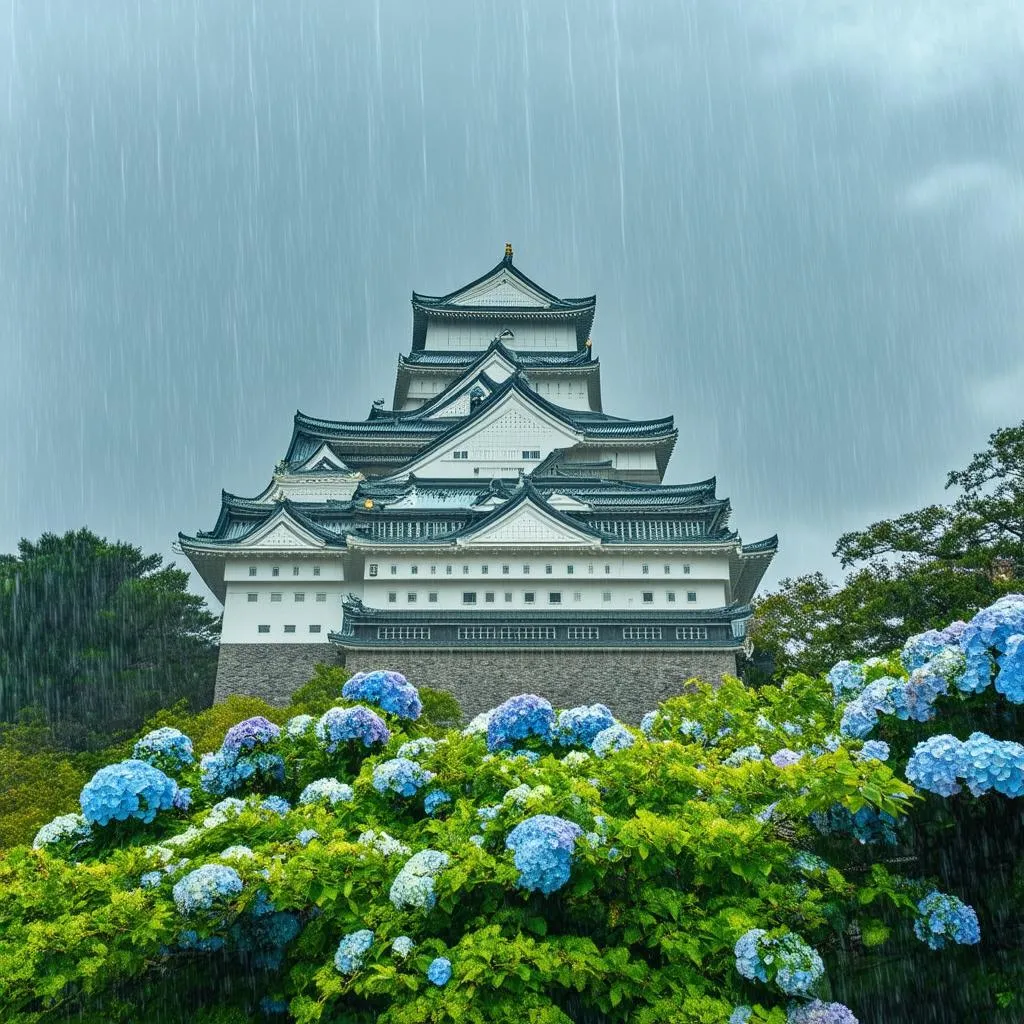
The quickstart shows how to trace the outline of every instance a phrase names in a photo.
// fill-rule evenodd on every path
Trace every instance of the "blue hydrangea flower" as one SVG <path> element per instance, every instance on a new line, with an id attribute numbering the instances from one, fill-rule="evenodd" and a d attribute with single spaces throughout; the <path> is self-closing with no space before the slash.
<path id="1" fill-rule="evenodd" d="M 255 855 L 250 847 L 243 845 L 234 845 L 223 850 L 219 856 L 224 860 L 240 860 L 255 859 Z"/>
<path id="2" fill-rule="evenodd" d="M 335 707 L 330 709 L 320 718 L 315 727 L 315 735 L 329 754 L 335 752 L 341 744 L 353 741 L 360 741 L 366 747 L 387 743 L 390 738 L 390 732 L 382 719 L 369 708 L 360 705 L 352 708 Z"/>
<path id="3" fill-rule="evenodd" d="M 291 739 L 295 739 L 309 732 L 314 726 L 315 720 L 313 716 L 308 714 L 300 714 L 289 719 L 284 728 L 285 737 Z"/>
<path id="4" fill-rule="evenodd" d="M 439 957 L 433 960 L 429 966 L 427 972 L 427 979 L 436 986 L 441 987 L 445 986 L 452 977 L 452 967 L 450 962 L 447 958 Z"/>
<path id="5" fill-rule="evenodd" d="M 613 846 L 609 849 L 607 854 L 608 860 L 613 862 L 621 859 L 621 852 L 618 848 Z"/>
<path id="6" fill-rule="evenodd" d="M 513 852 L 515 866 L 519 869 L 518 887 L 533 891 L 538 891 L 546 895 L 559 889 L 569 880 L 576 840 L 583 835 L 583 830 L 576 823 L 551 815 L 535 815 L 516 826 L 506 839 L 506 847 Z"/>
<path id="7" fill-rule="evenodd" d="M 442 790 L 434 790 L 427 794 L 424 800 L 424 807 L 425 813 L 432 816 L 440 806 L 451 803 L 452 799 L 449 793 Z"/>
<path id="8" fill-rule="evenodd" d="M 362 929 L 346 935 L 340 940 L 334 959 L 334 964 L 337 971 L 342 974 L 349 975 L 356 973 L 363 965 L 365 955 L 372 946 L 374 939 L 374 933 L 367 929 Z"/>
<path id="9" fill-rule="evenodd" d="M 218 864 L 208 864 L 190 872 L 177 882 L 173 888 L 172 895 L 179 913 L 186 916 L 203 911 L 209 911 L 215 906 L 240 894 L 244 888 L 242 880 L 235 868 Z"/>
<path id="10" fill-rule="evenodd" d="M 395 758 L 381 763 L 374 767 L 372 777 L 373 787 L 380 793 L 392 792 L 404 797 L 414 796 L 420 788 L 430 782 L 435 777 L 433 773 L 421 767 L 418 763 L 405 758 Z"/>
<path id="11" fill-rule="evenodd" d="M 792 766 L 800 762 L 805 754 L 786 748 L 782 748 L 771 756 L 770 760 L 773 765 L 778 768 L 784 768 Z"/>
<path id="12" fill-rule="evenodd" d="M 194 762 L 193 746 L 191 740 L 177 729 L 169 727 L 162 727 L 148 733 L 135 743 L 133 750 L 134 758 L 144 761 L 167 773 L 175 773 Z"/>
<path id="13" fill-rule="evenodd" d="M 584 705 L 565 710 L 559 713 L 554 735 L 555 742 L 564 746 L 590 746 L 597 734 L 615 724 L 615 719 L 608 707 L 599 703 L 590 706 Z"/>
<path id="14" fill-rule="evenodd" d="M 478 847 L 482 847 L 484 844 L 484 836 L 479 834 L 474 834 L 469 837 L 468 841 L 472 844 Z"/>
<path id="15" fill-rule="evenodd" d="M 33 841 L 33 848 L 37 849 L 66 842 L 76 842 L 89 839 L 92 834 L 92 826 L 85 816 L 73 813 L 57 816 L 38 830 Z"/>
<path id="16" fill-rule="evenodd" d="M 393 953 L 403 959 L 407 958 L 415 947 L 415 944 L 409 936 L 402 935 L 395 938 L 391 946 Z"/>
<path id="17" fill-rule="evenodd" d="M 224 947 L 224 938 L 217 936 L 213 936 L 201 939 L 195 930 L 189 929 L 178 932 L 177 941 L 178 948 L 184 951 L 214 952 Z"/>
<path id="18" fill-rule="evenodd" d="M 853 756 L 857 759 L 863 761 L 870 760 L 887 761 L 890 753 L 889 745 L 885 741 L 870 740 L 865 742 L 861 750 L 854 752 Z"/>
<path id="19" fill-rule="evenodd" d="M 843 1004 L 831 1002 L 826 1004 L 820 1000 L 816 999 L 810 1002 L 790 1007 L 787 1015 L 786 1024 L 859 1024 L 858 1020 L 852 1012 Z"/>
<path id="20" fill-rule="evenodd" d="M 1024 634 L 1014 634 L 1007 639 L 1004 649 L 997 658 L 998 672 L 995 681 L 995 689 L 1014 704 L 1024 704 Z"/>
<path id="21" fill-rule="evenodd" d="M 892 695 L 896 714 L 901 720 L 928 721 L 935 717 L 934 704 L 937 698 L 949 692 L 949 677 L 936 669 L 942 667 L 943 662 L 936 658 L 924 665 L 912 670 L 908 679 L 902 686 L 893 688 Z"/>
<path id="22" fill-rule="evenodd" d="M 277 795 L 272 795 L 263 799 L 260 804 L 261 808 L 278 814 L 283 817 L 291 810 L 291 806 L 285 798 Z"/>
<path id="23" fill-rule="evenodd" d="M 495 709 L 492 709 L 476 715 L 462 732 L 462 736 L 487 735 L 490 719 Z"/>
<path id="24" fill-rule="evenodd" d="M 1024 746 L 1014 741 L 998 741 L 981 732 L 974 732 L 963 745 L 960 769 L 972 794 L 977 797 L 993 790 L 1007 797 L 1015 798 L 1024 794 Z"/>
<path id="25" fill-rule="evenodd" d="M 280 755 L 264 751 L 239 755 L 232 750 L 223 749 L 215 753 L 204 754 L 200 761 L 201 777 L 200 784 L 205 791 L 213 795 L 223 795 L 236 791 L 246 785 L 256 786 L 283 782 L 285 772 L 284 762 Z"/>
<path id="26" fill-rule="evenodd" d="M 351 802 L 354 798 L 354 792 L 351 786 L 341 782 L 335 778 L 322 778 L 309 783 L 303 790 L 299 797 L 299 805 L 305 805 L 323 802 L 333 805 L 339 802 Z"/>
<path id="27" fill-rule="evenodd" d="M 83 814 L 90 823 L 105 826 L 112 821 L 124 821 L 133 818 L 148 824 L 152 822 L 159 811 L 172 809 L 177 784 L 160 770 L 141 760 L 131 759 L 101 768 L 84 787 L 79 798 Z"/>
<path id="28" fill-rule="evenodd" d="M 163 874 L 160 870 L 155 870 L 144 873 L 140 878 L 140 886 L 145 889 L 149 889 L 159 887 L 163 878 Z"/>
<path id="29" fill-rule="evenodd" d="M 892 692 L 902 688 L 903 682 L 886 675 L 867 684 L 862 691 L 847 704 L 843 711 L 840 726 L 842 735 L 854 738 L 863 738 L 877 725 L 877 718 L 880 713 L 890 715 L 897 711 Z"/>
<path id="30" fill-rule="evenodd" d="M 304 847 L 306 846 L 314 839 L 320 838 L 320 834 L 314 829 L 308 828 L 300 831 L 296 837 L 297 841 Z"/>
<path id="31" fill-rule="evenodd" d="M 257 746 L 263 746 L 278 739 L 280 735 L 280 728 L 262 716 L 256 716 L 237 723 L 228 730 L 221 745 L 221 750 L 226 753 L 238 755 L 254 750 Z"/>
<path id="32" fill-rule="evenodd" d="M 364 701 L 399 717 L 411 720 L 417 719 L 422 711 L 422 705 L 417 691 L 404 676 L 397 672 L 380 670 L 367 673 L 358 672 L 343 685 L 342 696 L 349 700 Z"/>
<path id="33" fill-rule="evenodd" d="M 812 826 L 823 835 L 852 835 L 861 845 L 873 845 L 877 843 L 894 846 L 898 841 L 897 820 L 885 812 L 878 812 L 868 806 L 863 807 L 854 814 L 838 804 L 833 806 L 826 812 L 812 812 L 809 817 Z"/>
<path id="34" fill-rule="evenodd" d="M 861 666 L 853 662 L 844 660 L 835 664 L 829 672 L 826 677 L 832 688 L 834 705 L 838 705 L 852 698 L 862 690 L 866 682 L 864 670 Z"/>
<path id="35" fill-rule="evenodd" d="M 916 745 L 906 767 L 906 777 L 914 786 L 947 798 L 961 791 L 956 779 L 965 774 L 963 743 L 954 736 L 947 734 L 940 734 L 929 738 Z"/>
<path id="36" fill-rule="evenodd" d="M 264 996 L 261 1000 L 259 1006 L 260 1010 L 264 1015 L 271 1016 L 287 1014 L 289 1011 L 289 1004 L 287 1001 L 274 999 L 268 996 Z"/>
<path id="37" fill-rule="evenodd" d="M 494 820 L 497 816 L 501 809 L 501 803 L 494 805 L 490 805 L 479 808 L 476 813 L 479 820 L 484 823 Z"/>
<path id="38" fill-rule="evenodd" d="M 643 735 L 649 739 L 653 736 L 654 728 L 659 718 L 659 712 L 655 710 L 646 712 L 642 718 L 640 728 Z"/>
<path id="39" fill-rule="evenodd" d="M 1009 639 L 1016 634 L 1024 634 L 1024 595 L 1006 595 L 976 614 L 960 633 L 959 644 L 966 657 L 966 670 L 959 683 L 960 688 L 968 692 L 981 692 L 990 684 L 993 664 L 990 652 L 1004 653 Z"/>
<path id="40" fill-rule="evenodd" d="M 519 741 L 535 736 L 549 743 L 554 729 L 555 717 L 551 704 L 545 699 L 532 694 L 523 694 L 511 698 L 492 711 L 487 726 L 487 744 L 489 750 L 495 751 L 513 747 Z"/>
<path id="41" fill-rule="evenodd" d="M 751 929 L 738 940 L 734 949 L 737 971 L 750 980 L 769 981 L 769 971 L 774 982 L 786 995 L 805 996 L 824 972 L 824 964 L 819 954 L 794 932 L 788 932 L 777 938 L 768 938 L 764 929 Z"/>
<path id="42" fill-rule="evenodd" d="M 829 867 L 828 863 L 822 858 L 808 851 L 801 851 L 797 852 L 793 859 L 793 866 L 802 873 L 809 874 L 814 874 L 827 871 Z"/>
<path id="43" fill-rule="evenodd" d="M 705 743 L 708 737 L 706 731 L 701 723 L 688 718 L 682 718 L 678 731 L 681 735 L 699 743 Z"/>
<path id="44" fill-rule="evenodd" d="M 192 790 L 190 786 L 185 788 L 179 788 L 176 792 L 172 802 L 174 809 L 187 812 L 192 808 Z"/>
<path id="45" fill-rule="evenodd" d="M 730 767 L 736 767 L 748 761 L 760 761 L 764 759 L 764 755 L 759 745 L 753 744 L 738 748 L 723 760 L 723 765 Z"/>
<path id="46" fill-rule="evenodd" d="M 387 857 L 398 854 L 403 855 L 409 855 L 409 848 L 391 836 L 385 831 L 377 832 L 373 829 L 362 832 L 357 839 L 358 844 L 372 848 L 383 856 Z"/>
<path id="47" fill-rule="evenodd" d="M 901 662 L 908 673 L 922 666 L 947 645 L 946 636 L 940 630 L 929 630 L 910 637 L 905 642 L 900 655 Z"/>
<path id="48" fill-rule="evenodd" d="M 760 953 L 759 944 L 760 938 L 768 933 L 763 929 L 750 929 L 741 936 L 735 944 L 734 949 L 736 968 L 740 975 L 749 980 L 767 981 L 767 972 Z"/>
<path id="49" fill-rule="evenodd" d="M 396 752 L 397 757 L 415 760 L 424 755 L 432 753 L 438 745 L 439 742 L 429 737 L 423 737 L 403 743 Z"/>
<path id="50" fill-rule="evenodd" d="M 632 733 L 622 725 L 617 723 L 605 729 L 596 735 L 591 745 L 591 749 L 597 757 L 602 758 L 613 752 L 629 748 L 634 744 L 635 739 Z"/>
<path id="51" fill-rule="evenodd" d="M 924 897 L 918 904 L 914 928 L 916 936 L 934 950 L 942 949 L 949 942 L 968 945 L 980 943 L 980 930 L 975 910 L 954 896 L 934 891 Z"/>
<path id="52" fill-rule="evenodd" d="M 782 730 L 788 735 L 793 736 L 799 736 L 803 734 L 803 729 L 799 724 L 788 721 L 784 721 L 781 726 Z"/>
<path id="53" fill-rule="evenodd" d="M 750 1006 L 741 1005 L 734 1008 L 728 1020 L 728 1024 L 748 1024 L 752 1015 L 753 1011 Z"/>
<path id="54" fill-rule="evenodd" d="M 233 797 L 227 797 L 211 807 L 203 822 L 203 826 L 208 829 L 223 823 L 245 810 L 246 805 L 243 800 Z"/>
<path id="55" fill-rule="evenodd" d="M 427 849 L 414 854 L 405 864 L 396 877 L 390 889 L 389 897 L 393 905 L 399 910 L 409 908 L 424 910 L 431 910 L 437 901 L 434 886 L 435 878 L 450 862 L 447 854 L 437 850 Z"/>

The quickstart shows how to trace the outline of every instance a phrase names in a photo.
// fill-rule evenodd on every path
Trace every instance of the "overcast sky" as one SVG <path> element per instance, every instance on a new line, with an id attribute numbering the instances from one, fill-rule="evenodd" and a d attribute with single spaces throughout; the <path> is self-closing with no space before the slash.
<path id="1" fill-rule="evenodd" d="M 817 568 L 839 577 L 830 553 L 840 532 L 944 498 L 945 473 L 985 446 L 989 432 L 1024 418 L 1024 4 L 1017 0 L 523 0 L 244 3 L 227 0 L 11 0 L 0 27 L 0 550 L 12 550 L 19 537 L 82 526 L 168 554 L 177 532 L 212 528 L 222 488 L 248 497 L 261 491 L 288 443 L 295 409 L 326 418 L 364 418 L 374 397 L 391 399 L 397 355 L 410 345 L 409 292 L 446 293 L 492 267 L 511 239 L 518 267 L 557 295 L 598 294 L 593 346 L 603 365 L 605 410 L 623 416 L 675 415 L 680 434 L 667 479 L 675 483 L 715 476 L 746 542 L 778 532 L 781 549 L 766 582 Z"/>

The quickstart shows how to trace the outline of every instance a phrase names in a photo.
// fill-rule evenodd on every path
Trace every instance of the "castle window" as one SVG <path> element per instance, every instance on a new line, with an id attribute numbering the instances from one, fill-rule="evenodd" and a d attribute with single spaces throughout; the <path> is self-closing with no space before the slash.
<path id="1" fill-rule="evenodd" d="M 643 564 L 642 567 L 642 574 L 646 575 L 649 574 L 649 565 L 647 564 Z"/>
<path id="2" fill-rule="evenodd" d="M 407 603 L 416 603 L 417 599 L 417 592 L 407 592 Z"/>
<path id="3" fill-rule="evenodd" d="M 438 592 L 429 592 L 428 595 L 428 603 L 438 603 Z"/>
<path id="4" fill-rule="evenodd" d="M 688 591 L 687 594 L 687 602 L 696 602 L 697 598 L 696 592 Z"/>
<path id="5" fill-rule="evenodd" d="M 568 564 L 566 568 L 567 575 L 571 575 L 574 574 L 574 565 Z"/>
<path id="6" fill-rule="evenodd" d="M 663 567 L 664 574 L 666 575 L 670 575 L 671 570 L 671 566 L 669 564 L 665 564 Z"/>
<path id="7" fill-rule="evenodd" d="M 489 574 L 489 565 L 485 564 L 481 566 L 481 575 L 485 575 Z"/>
<path id="8" fill-rule="evenodd" d="M 495 603 L 495 592 L 485 592 L 485 603 Z"/>
<path id="9" fill-rule="evenodd" d="M 377 563 L 370 563 L 368 567 L 368 574 L 370 578 L 377 577 L 379 568 Z"/>
<path id="10" fill-rule="evenodd" d="M 589 575 L 593 575 L 594 573 L 594 565 L 595 564 L 592 563 L 588 564 L 588 570 L 587 570 Z"/>
<path id="11" fill-rule="evenodd" d="M 299 576 L 300 572 L 299 566 L 293 566 L 293 576 Z"/>
<path id="12" fill-rule="evenodd" d="M 468 460 L 468 450 L 458 450 L 453 452 L 453 459 L 458 460 Z"/>
<path id="13" fill-rule="evenodd" d="M 611 568 L 610 564 L 606 563 L 604 566 L 604 571 L 606 575 L 612 574 L 611 573 Z"/>
<path id="14" fill-rule="evenodd" d="M 706 640 L 708 637 L 707 626 L 686 626 L 676 628 L 676 640 Z"/>
<path id="15" fill-rule="evenodd" d="M 317 577 L 321 575 L 321 568 L 318 564 L 313 567 L 313 577 Z"/>
<path id="16" fill-rule="evenodd" d="M 623 627 L 622 633 L 625 640 L 662 640 L 662 631 L 661 627 L 637 627 Z"/>
<path id="17" fill-rule="evenodd" d="M 669 603 L 675 603 L 676 599 L 676 595 L 674 591 L 666 592 L 666 598 Z"/>
<path id="18" fill-rule="evenodd" d="M 463 592 L 462 598 L 463 600 L 463 604 L 470 605 L 475 605 L 477 602 L 477 596 L 476 592 Z"/>
<path id="19" fill-rule="evenodd" d="M 524 603 L 531 604 L 535 603 L 535 592 L 524 592 Z"/>
<path id="20" fill-rule="evenodd" d="M 310 624 L 309 627 L 309 633 L 313 634 L 317 634 L 321 633 L 321 624 Z"/>
<path id="21" fill-rule="evenodd" d="M 248 569 L 248 575 L 251 577 L 255 577 L 257 574 L 257 566 L 250 566 Z"/>
<path id="22" fill-rule="evenodd" d="M 465 563 L 462 567 L 462 571 L 463 575 L 470 575 L 470 566 Z"/>
<path id="23" fill-rule="evenodd" d="M 306 596 L 304 592 L 294 592 L 294 601 L 297 603 L 301 603 L 305 601 L 305 596 Z"/>
<path id="24" fill-rule="evenodd" d="M 270 624 L 259 624 L 258 627 L 258 632 L 262 634 L 266 634 L 270 632 Z"/>
<path id="25" fill-rule="evenodd" d="M 645 604 L 649 604 L 653 603 L 653 592 L 642 592 L 642 602 Z"/>
<path id="26" fill-rule="evenodd" d="M 284 625 L 283 629 L 285 633 L 295 633 L 296 629 L 295 625 L 293 624 L 291 625 Z"/>
<path id="27" fill-rule="evenodd" d="M 271 593 L 271 599 L 270 597 L 272 603 L 280 603 L 282 600 L 282 593 Z"/>
<path id="28" fill-rule="evenodd" d="M 388 603 L 397 603 L 397 592 L 388 592 Z"/>
<path id="29" fill-rule="evenodd" d="M 523 575 L 529 575 L 530 571 L 530 567 L 528 564 L 524 564 L 522 569 Z"/>
<path id="30" fill-rule="evenodd" d="M 258 593 L 247 593 L 247 599 L 249 603 L 253 603 L 257 602 L 258 598 Z"/>
<path id="31" fill-rule="evenodd" d="M 430 628 L 421 626 L 392 626 L 390 627 L 377 627 L 377 640 L 430 640 Z"/>
<path id="32" fill-rule="evenodd" d="M 395 575 L 397 575 L 397 565 L 391 565 L 390 568 L 390 574 L 394 576 Z"/>
<path id="33" fill-rule="evenodd" d="M 502 566 L 502 575 L 509 575 L 510 571 L 510 567 L 507 563 Z"/>
<path id="34" fill-rule="evenodd" d="M 431 565 L 430 568 L 430 575 L 436 575 L 437 567 L 436 565 Z"/>
<path id="35" fill-rule="evenodd" d="M 573 595 L 573 602 L 580 602 L 582 598 L 582 592 L 576 591 Z"/>
<path id="36" fill-rule="evenodd" d="M 684 564 L 683 567 L 683 573 L 686 574 L 690 574 L 691 570 L 691 566 L 688 564 Z"/>
<path id="37" fill-rule="evenodd" d="M 452 575 L 453 569 L 452 565 L 448 564 L 450 565 L 446 565 L 445 570 L 445 574 L 448 575 Z"/>
<path id="38" fill-rule="evenodd" d="M 504 599 L 505 603 L 511 603 L 513 598 L 512 592 L 504 592 Z"/>
<path id="39" fill-rule="evenodd" d="M 591 626 L 571 626 L 567 628 L 567 640 L 595 640 L 599 639 L 599 627 Z"/>
<path id="40" fill-rule="evenodd" d="M 418 575 L 418 565 L 414 564 L 410 566 L 410 575 Z"/>
<path id="41" fill-rule="evenodd" d="M 561 592 L 549 592 L 549 604 L 562 604 L 562 596 Z"/>
<path id="42" fill-rule="evenodd" d="M 523 460 L 540 460 L 540 450 L 522 450 L 522 456 Z"/>
<path id="43" fill-rule="evenodd" d="M 545 564 L 545 573 L 549 575 L 553 573 L 553 567 L 551 564 L 547 564 L 546 566 Z"/>
<path id="44" fill-rule="evenodd" d="M 274 566 L 271 571 L 273 577 L 278 577 L 280 574 L 280 567 Z"/>
<path id="45" fill-rule="evenodd" d="M 611 592 L 605 591 L 602 594 L 602 601 L 607 603 L 611 601 L 612 596 Z"/>
<path id="46" fill-rule="evenodd" d="M 324 592 L 318 592 L 315 597 L 316 603 L 325 603 L 328 595 Z"/>

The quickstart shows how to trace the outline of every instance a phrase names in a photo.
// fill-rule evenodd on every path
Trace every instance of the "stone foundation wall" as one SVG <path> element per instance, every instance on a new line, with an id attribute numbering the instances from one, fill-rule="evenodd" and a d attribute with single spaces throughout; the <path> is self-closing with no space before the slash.
<path id="1" fill-rule="evenodd" d="M 281 706 L 287 704 L 291 694 L 312 677 L 316 664 L 343 665 L 343 651 L 334 644 L 222 644 L 220 648 L 214 696 L 214 701 L 219 702 L 234 694 L 260 697 L 271 704 Z"/>

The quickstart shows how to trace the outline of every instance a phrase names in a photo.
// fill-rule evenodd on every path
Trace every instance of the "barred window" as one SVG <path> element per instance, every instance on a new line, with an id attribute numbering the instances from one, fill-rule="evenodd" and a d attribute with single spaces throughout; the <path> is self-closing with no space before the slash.
<path id="1" fill-rule="evenodd" d="M 251 577 L 255 577 L 257 574 L 257 566 L 250 566 L 248 569 L 248 575 Z"/>
<path id="2" fill-rule="evenodd" d="M 397 592 L 388 592 L 388 603 L 397 603 Z"/>
<path id="3" fill-rule="evenodd" d="M 653 603 L 653 592 L 642 592 L 642 602 L 645 604 L 649 604 Z"/>
<path id="4" fill-rule="evenodd" d="M 499 640 L 553 640 L 557 637 L 555 627 L 537 626 L 521 626 L 519 627 L 502 627 L 499 631 Z"/>
<path id="5" fill-rule="evenodd" d="M 321 633 L 321 625 L 317 624 L 310 624 L 309 627 L 309 633 L 313 634 L 317 634 Z"/>
<path id="6" fill-rule="evenodd" d="M 258 633 L 265 634 L 270 632 L 270 624 L 259 624 L 258 627 Z"/>
<path id="7" fill-rule="evenodd" d="M 670 575 L 671 571 L 671 567 L 668 563 L 663 566 L 664 575 Z"/>
<path id="8" fill-rule="evenodd" d="M 300 572 L 299 566 L 293 566 L 293 576 L 297 576 L 301 573 Z"/>
<path id="9" fill-rule="evenodd" d="M 321 575 L 321 568 L 318 564 L 313 567 L 313 576 L 316 577 Z"/>
<path id="10" fill-rule="evenodd" d="M 397 575 L 397 565 L 391 565 L 390 568 L 390 574 L 394 576 L 395 575 Z"/>
<path id="11" fill-rule="evenodd" d="M 429 592 L 428 595 L 428 603 L 438 603 L 438 592 Z"/>
<path id="12" fill-rule="evenodd" d="M 535 602 L 535 592 L 524 592 L 524 602 L 530 604 Z"/>
<path id="13" fill-rule="evenodd" d="M 377 577 L 379 568 L 377 563 L 370 563 L 368 566 L 368 573 L 369 577 Z"/>
<path id="14" fill-rule="evenodd" d="M 513 592 L 504 592 L 504 599 L 505 603 L 511 603 L 513 598 Z"/>
<path id="15" fill-rule="evenodd" d="M 462 640 L 474 640 L 497 639 L 497 627 L 468 626 L 466 627 L 458 627 L 457 632 L 457 639 Z"/>
<path id="16" fill-rule="evenodd" d="M 254 593 L 247 593 L 247 599 L 249 603 L 255 603 L 258 599 L 258 594 Z"/>
<path id="17" fill-rule="evenodd" d="M 502 566 L 502 575 L 509 575 L 510 571 L 510 567 L 507 563 Z"/>
<path id="18" fill-rule="evenodd" d="M 295 633 L 297 627 L 293 624 L 289 625 L 284 625 L 284 633 Z"/>
<path id="19" fill-rule="evenodd" d="M 277 578 L 280 574 L 280 568 L 275 565 L 272 569 L 272 576 Z"/>
<path id="20" fill-rule="evenodd" d="M 489 565 L 485 564 L 481 566 L 481 575 L 485 575 L 489 574 Z"/>
<path id="21" fill-rule="evenodd" d="M 642 567 L 642 574 L 646 575 L 649 574 L 650 569 L 648 564 L 643 564 Z"/>
<path id="22" fill-rule="evenodd" d="M 580 602 L 582 599 L 582 593 L 578 591 L 573 593 L 573 602 Z"/>
<path id="23" fill-rule="evenodd" d="M 389 626 L 377 628 L 377 639 L 382 640 L 430 640 L 430 627 L 422 626 Z"/>
<path id="24" fill-rule="evenodd" d="M 595 640 L 599 639 L 599 627 L 593 626 L 570 626 L 567 630 L 567 639 L 572 640 Z"/>
<path id="25" fill-rule="evenodd" d="M 526 564 L 524 564 L 522 569 L 523 575 L 528 575 L 530 572 L 530 566 Z"/>
<path id="26" fill-rule="evenodd" d="M 305 600 L 305 596 L 306 596 L 304 592 L 294 592 L 294 601 L 297 603 L 303 603 Z"/>
<path id="27" fill-rule="evenodd" d="M 574 565 L 570 564 L 566 568 L 567 575 L 571 575 L 574 574 Z"/>
<path id="28" fill-rule="evenodd" d="M 327 594 L 324 592 L 317 592 L 315 599 L 317 603 L 325 603 L 327 599 Z"/>
<path id="29" fill-rule="evenodd" d="M 691 570 L 691 566 L 688 564 L 684 564 L 683 567 L 683 573 L 686 574 L 690 574 Z"/>
<path id="30" fill-rule="evenodd" d="M 446 565 L 445 570 L 445 574 L 448 575 L 452 575 L 453 571 L 453 566 L 449 564 L 450 565 Z"/>
<path id="31" fill-rule="evenodd" d="M 706 640 L 708 637 L 708 631 L 706 626 L 684 626 L 676 628 L 676 640 Z"/>
<path id="32" fill-rule="evenodd" d="M 410 575 L 418 575 L 418 565 L 414 564 L 410 566 Z"/>
<path id="33" fill-rule="evenodd" d="M 477 596 L 476 592 L 463 592 L 462 599 L 463 597 L 463 604 L 477 604 Z"/>
<path id="34" fill-rule="evenodd" d="M 688 591 L 687 594 L 687 602 L 696 602 L 697 598 L 696 592 Z"/>
<path id="35" fill-rule="evenodd" d="M 676 599 L 676 595 L 674 591 L 666 592 L 666 598 L 669 603 L 675 603 Z"/>
<path id="36" fill-rule="evenodd" d="M 495 599 L 495 592 L 485 592 L 485 603 L 494 603 Z"/>
<path id="37" fill-rule="evenodd" d="M 562 604 L 562 596 L 561 592 L 549 592 L 549 604 Z"/>
<path id="38" fill-rule="evenodd" d="M 552 574 L 553 572 L 553 567 L 551 564 L 547 564 L 546 566 L 545 564 L 545 573 L 548 574 Z"/>
<path id="39" fill-rule="evenodd" d="M 610 602 L 612 597 L 611 592 L 606 591 L 602 593 L 602 598 L 603 602 Z"/>
<path id="40" fill-rule="evenodd" d="M 417 599 L 417 592 L 407 592 L 407 603 L 416 603 Z"/>
<path id="41" fill-rule="evenodd" d="M 280 603 L 282 600 L 282 593 L 271 593 L 271 603 Z"/>
<path id="42" fill-rule="evenodd" d="M 622 634 L 624 640 L 662 640 L 662 627 L 651 627 L 631 626 L 629 627 L 623 627 Z"/>

